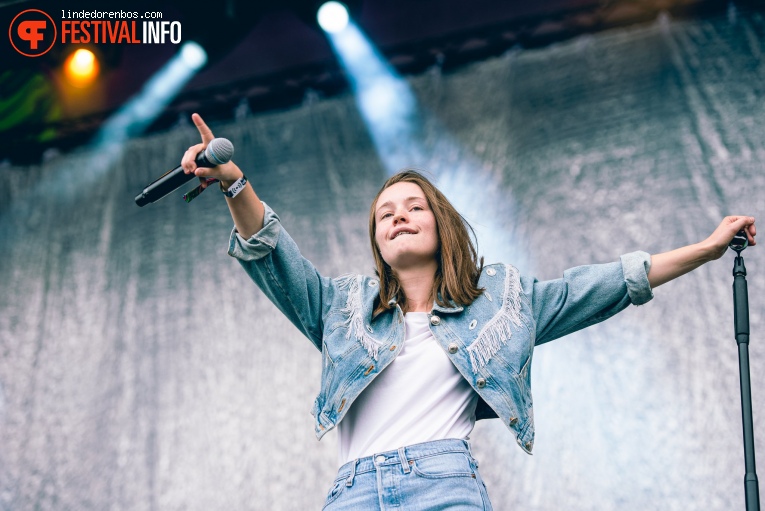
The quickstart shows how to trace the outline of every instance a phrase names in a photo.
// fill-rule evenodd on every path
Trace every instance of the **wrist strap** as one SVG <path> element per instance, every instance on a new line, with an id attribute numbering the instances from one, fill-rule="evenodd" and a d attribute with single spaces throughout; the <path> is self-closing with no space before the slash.
<path id="1" fill-rule="evenodd" d="M 243 176 L 233 183 L 228 189 L 229 190 L 224 190 L 222 182 L 219 183 L 222 193 L 229 198 L 233 198 L 243 190 L 247 182 L 246 176 L 242 175 Z"/>

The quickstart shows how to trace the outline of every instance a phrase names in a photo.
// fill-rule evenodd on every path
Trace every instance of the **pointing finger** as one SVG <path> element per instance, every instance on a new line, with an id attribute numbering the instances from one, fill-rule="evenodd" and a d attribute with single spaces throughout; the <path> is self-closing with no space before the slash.
<path id="1" fill-rule="evenodd" d="M 199 114 L 195 113 L 192 116 L 192 120 L 197 128 L 201 136 L 203 143 L 207 144 L 214 139 L 214 136 L 209 128 L 205 123 Z"/>

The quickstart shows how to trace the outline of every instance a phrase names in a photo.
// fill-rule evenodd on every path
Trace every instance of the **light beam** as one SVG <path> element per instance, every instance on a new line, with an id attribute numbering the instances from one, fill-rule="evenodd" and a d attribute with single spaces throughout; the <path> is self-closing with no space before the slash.
<path id="1" fill-rule="evenodd" d="M 342 31 L 326 33 L 334 51 L 346 72 L 360 112 L 387 173 L 391 175 L 404 168 L 430 168 L 436 184 L 475 229 L 480 251 L 490 261 L 510 261 L 523 272 L 527 270 L 525 252 L 517 249 L 515 232 L 517 213 L 511 196 L 503 191 L 498 178 L 487 165 L 459 143 L 436 118 L 421 108 L 407 81 L 400 77 L 375 48 L 352 20 Z"/>
<path id="2" fill-rule="evenodd" d="M 9 220 L 0 222 L 0 246 L 6 243 L 12 244 L 12 237 L 8 231 L 18 230 L 38 201 L 47 202 L 56 201 L 64 205 L 75 202 L 82 191 L 93 185 L 103 178 L 119 159 L 129 138 L 141 134 L 158 116 L 188 81 L 206 62 L 206 54 L 203 48 L 194 42 L 186 42 L 174 57 L 145 84 L 142 90 L 105 121 L 91 142 L 84 147 L 84 151 L 78 155 L 67 156 L 52 164 L 54 168 L 22 198 L 16 198 L 5 215 Z"/>

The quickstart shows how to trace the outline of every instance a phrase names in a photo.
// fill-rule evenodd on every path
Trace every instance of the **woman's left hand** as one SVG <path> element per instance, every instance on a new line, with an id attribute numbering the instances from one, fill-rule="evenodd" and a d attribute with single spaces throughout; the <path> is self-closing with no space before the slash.
<path id="1" fill-rule="evenodd" d="M 749 245 L 756 245 L 755 239 L 756 231 L 753 217 L 745 216 L 729 216 L 725 218 L 710 236 L 702 242 L 687 246 L 667 252 L 651 256 L 651 265 L 647 277 L 652 289 L 691 271 L 709 261 L 719 259 L 726 251 L 734 236 L 743 229 L 747 234 Z"/>
<path id="2" fill-rule="evenodd" d="M 703 243 L 708 252 L 709 260 L 716 260 L 723 256 L 734 236 L 743 229 L 746 233 L 750 247 L 756 245 L 755 236 L 756 234 L 755 221 L 754 217 L 744 216 L 729 216 L 724 218 L 720 224 L 715 230 Z"/>

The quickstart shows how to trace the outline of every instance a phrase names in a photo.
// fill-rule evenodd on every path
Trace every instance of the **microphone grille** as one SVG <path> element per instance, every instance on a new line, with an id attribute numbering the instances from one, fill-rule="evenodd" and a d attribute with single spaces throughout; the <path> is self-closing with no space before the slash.
<path id="1" fill-rule="evenodd" d="M 210 142 L 205 150 L 205 156 L 207 160 L 217 165 L 221 165 L 230 161 L 234 152 L 234 146 L 227 138 L 215 138 Z"/>

